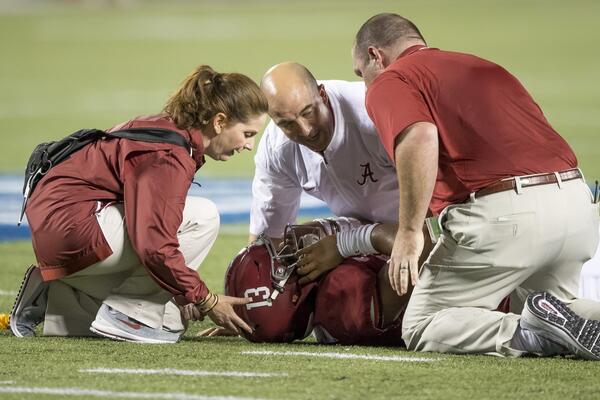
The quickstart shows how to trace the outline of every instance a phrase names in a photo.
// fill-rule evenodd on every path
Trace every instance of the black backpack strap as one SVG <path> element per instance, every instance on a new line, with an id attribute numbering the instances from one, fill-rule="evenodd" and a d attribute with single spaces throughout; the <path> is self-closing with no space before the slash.
<path id="1" fill-rule="evenodd" d="M 49 154 L 51 159 L 47 158 L 43 159 L 42 166 L 43 171 L 42 175 L 46 173 L 49 169 L 65 160 L 72 154 L 76 152 L 90 143 L 99 139 L 105 135 L 104 131 L 96 129 L 82 129 L 61 140 L 54 142 L 48 146 L 44 156 L 48 158 Z"/>
<path id="2" fill-rule="evenodd" d="M 191 155 L 191 144 L 180 134 L 171 130 L 159 128 L 131 128 L 110 132 L 105 132 L 106 137 L 125 138 L 131 140 L 155 143 L 168 143 L 184 147 Z"/>
<path id="3" fill-rule="evenodd" d="M 61 140 L 39 144 L 31 155 L 26 168 L 23 190 L 23 201 L 18 225 L 20 225 L 27 205 L 28 199 L 40 179 L 53 167 L 57 165 L 88 144 L 104 137 L 117 138 L 123 138 L 131 140 L 155 143 L 167 143 L 184 147 L 192 157 L 192 149 L 190 143 L 180 134 L 171 130 L 159 128 L 130 128 L 112 132 L 108 132 L 96 129 L 82 129 Z"/>
<path id="4" fill-rule="evenodd" d="M 92 142 L 99 139 L 107 133 L 97 129 L 82 129 L 60 140 L 51 142 L 42 143 L 36 146 L 29 159 L 25 171 L 25 176 L 23 190 L 23 200 L 19 219 L 17 225 L 20 226 L 23 218 L 29 197 L 40 179 L 54 166 L 58 164 L 83 147 Z"/>

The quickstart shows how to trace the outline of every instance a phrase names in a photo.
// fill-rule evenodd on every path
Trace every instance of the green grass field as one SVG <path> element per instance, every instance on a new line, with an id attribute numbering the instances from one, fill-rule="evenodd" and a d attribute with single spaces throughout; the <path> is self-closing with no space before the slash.
<path id="1" fill-rule="evenodd" d="M 350 51 L 353 35 L 365 18 L 382 11 L 395 11 L 416 21 L 431 46 L 474 53 L 504 65 L 528 87 L 554 126 L 572 144 L 589 181 L 600 176 L 600 125 L 599 54 L 600 31 L 597 27 L 600 1 L 515 0 L 497 1 L 442 0 L 400 1 L 262 1 L 134 2 L 129 7 L 103 6 L 85 7 L 76 2 L 38 2 L 31 0 L 0 0 L 0 137 L 5 140 L 0 148 L 0 173 L 20 173 L 33 146 L 41 141 L 58 138 L 83 127 L 108 127 L 136 115 L 157 112 L 181 79 L 197 64 L 207 63 L 219 70 L 244 72 L 257 81 L 270 65 L 289 59 L 305 63 L 320 79 L 353 79 Z M 399 398 L 424 399 L 596 399 L 600 397 L 600 364 L 566 359 L 504 359 L 486 356 L 452 356 L 412 353 L 390 348 L 316 346 L 310 341 L 292 345 L 254 345 L 237 338 L 204 339 L 193 336 L 208 323 L 194 324 L 185 339 L 176 345 L 145 346 L 100 340 L 43 338 L 21 341 L 0 331 L 0 399 L 65 398 L 66 393 L 4 393 L 2 389 L 19 387 L 92 389 L 105 392 L 81 394 L 68 398 L 153 398 L 198 399 L 202 396 L 235 396 L 272 399 L 380 399 Z M 17 291 L 25 267 L 35 260 L 28 242 L 0 243 L 0 313 L 9 312 L 13 298 L 6 292 Z M 246 240 L 246 226 L 226 226 L 200 272 L 211 289 L 221 292 L 224 269 Z M 97 374 L 79 371 L 93 368 L 166 369 L 287 373 L 283 376 L 253 378 L 110 374 Z M 420 362 L 323 358 L 241 354 L 259 350 L 283 352 L 329 352 L 377 356 L 428 357 L 436 361 Z M 199 174 L 209 176 L 253 176 L 252 156 L 243 154 L 224 164 L 209 161 Z M 121 392 L 144 392 L 147 396 L 127 394 Z"/>
<path id="2" fill-rule="evenodd" d="M 194 335 L 209 323 L 204 322 L 193 324 L 183 341 L 174 345 L 140 345 L 95 339 L 54 338 L 18 339 L 0 331 L 0 399 L 59 398 L 65 395 L 2 393 L 2 388 L 26 387 L 63 389 L 70 388 L 112 392 L 106 398 L 127 398 L 113 392 L 146 393 L 151 398 L 170 398 L 193 399 L 190 395 L 223 397 L 230 396 L 269 399 L 442 399 L 581 399 L 598 399 L 600 363 L 563 359 L 505 359 L 489 356 L 456 356 L 411 353 L 400 349 L 386 348 L 332 346 L 317 346 L 310 339 L 291 345 L 251 344 L 240 338 L 199 338 Z M 209 259 L 201 269 L 201 274 L 213 290 L 223 290 L 222 277 L 228 262 L 244 243 L 246 238 L 243 227 L 230 228 L 217 241 Z M 0 291 L 17 290 L 25 266 L 34 259 L 29 242 L 0 243 L 2 258 L 2 281 Z M 268 377 L 214 377 L 89 373 L 81 370 L 98 368 L 129 369 L 174 369 L 191 371 L 270 373 L 288 375 Z M 250 351 L 332 353 L 434 359 L 428 362 L 335 359 L 300 356 L 256 355 L 242 354 Z M 12 300 L 12 296 L 0 296 L 0 311 L 9 311 Z M 189 397 L 161 397 L 161 393 L 184 393 Z M 88 394 L 69 398 L 91 398 Z"/>
<path id="3" fill-rule="evenodd" d="M 505 359 L 489 356 L 455 356 L 414 353 L 392 348 L 332 346 L 317 346 L 311 339 L 291 345 L 251 344 L 240 338 L 199 338 L 194 334 L 209 323 L 204 322 L 193 324 L 183 341 L 174 345 L 140 345 L 96 339 L 52 338 L 18 339 L 0 332 L 0 399 L 59 398 L 65 395 L 2 393 L 2 388 L 36 387 L 62 390 L 66 388 L 87 389 L 112 392 L 108 398 L 125 398 L 113 392 L 144 392 L 150 398 L 179 398 L 175 397 L 160 397 L 161 393 L 184 393 L 189 396 L 180 399 L 193 399 L 190 395 L 223 397 L 229 396 L 270 399 L 461 399 L 597 399 L 600 392 L 600 363 L 563 359 Z M 229 260 L 245 242 L 245 234 L 230 228 L 218 240 L 208 260 L 201 268 L 201 273 L 212 290 L 223 290 L 222 276 Z M 0 291 L 17 290 L 25 266 L 34 259 L 28 242 L 0 243 L 2 258 L 2 280 Z M 129 369 L 174 369 L 192 371 L 271 373 L 288 375 L 268 377 L 238 377 L 146 375 L 91 373 L 81 370 L 98 368 Z M 424 362 L 321 358 L 304 356 L 261 355 L 242 354 L 251 351 L 330 353 L 432 359 Z M 0 312 L 9 310 L 13 297 L 0 295 Z M 91 398 L 87 394 L 68 398 Z"/>

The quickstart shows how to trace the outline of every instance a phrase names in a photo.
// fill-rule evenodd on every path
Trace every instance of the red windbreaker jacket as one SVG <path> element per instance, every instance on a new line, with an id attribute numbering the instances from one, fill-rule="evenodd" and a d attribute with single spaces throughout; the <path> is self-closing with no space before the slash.
<path id="1" fill-rule="evenodd" d="M 179 133 L 191 143 L 192 157 L 183 147 L 165 143 L 152 143 L 121 139 L 100 140 L 85 147 L 51 170 L 38 184 L 28 204 L 26 213 L 32 235 L 33 246 L 44 280 L 59 279 L 85 268 L 108 257 L 112 251 L 101 230 L 95 214 L 99 206 L 113 202 L 124 202 L 126 228 L 132 245 L 149 274 L 163 288 L 172 293 L 179 304 L 196 303 L 207 295 L 208 289 L 195 271 L 187 267 L 179 247 L 177 232 L 181 223 L 186 195 L 194 175 L 204 162 L 202 137 L 199 130 L 179 130 L 170 118 L 164 115 L 137 117 L 110 130 L 145 127 L 170 129 Z"/>

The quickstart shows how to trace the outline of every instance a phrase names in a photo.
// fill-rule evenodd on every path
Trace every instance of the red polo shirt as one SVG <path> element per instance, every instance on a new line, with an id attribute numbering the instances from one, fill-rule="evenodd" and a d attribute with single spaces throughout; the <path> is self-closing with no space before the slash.
<path id="1" fill-rule="evenodd" d="M 387 152 L 393 160 L 395 138 L 409 126 L 417 122 L 431 122 L 437 126 L 439 141 L 439 163 L 437 179 L 429 209 L 436 215 L 447 205 L 464 202 L 471 193 L 506 177 L 565 170 L 577 166 L 576 157 L 567 143 L 549 124 L 539 107 L 518 80 L 501 66 L 471 55 L 434 49 L 419 45 L 408 48 L 368 88 L 366 98 L 367 111 L 374 122 Z"/>
<path id="2" fill-rule="evenodd" d="M 194 175 L 204 162 L 202 137 L 198 130 L 179 130 L 170 118 L 163 115 L 138 117 L 110 130 L 134 127 L 164 128 L 176 131 L 189 141 L 193 150 L 193 157 L 181 146 L 163 143 L 152 143 L 121 139 L 100 140 L 85 147 L 51 170 L 38 184 L 27 206 L 27 218 L 31 229 L 33 246 L 42 275 L 45 280 L 59 279 L 89 266 L 108 257 L 112 251 L 101 230 L 95 214 L 99 203 L 123 202 L 126 228 L 132 245 L 144 266 L 160 286 L 172 293 L 180 304 L 199 301 L 207 295 L 208 289 L 195 271 L 187 267 L 179 247 L 177 232 L 181 224 L 186 195 Z"/>

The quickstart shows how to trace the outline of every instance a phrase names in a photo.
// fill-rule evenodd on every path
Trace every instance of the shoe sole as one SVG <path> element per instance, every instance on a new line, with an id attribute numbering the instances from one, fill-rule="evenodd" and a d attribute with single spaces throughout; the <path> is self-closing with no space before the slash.
<path id="1" fill-rule="evenodd" d="M 156 339 L 152 339 L 140 337 L 118 329 L 106 324 L 101 324 L 96 320 L 91 323 L 90 331 L 100 336 L 109 338 L 114 340 L 121 341 L 136 343 L 151 344 L 173 344 L 177 342 Z"/>
<path id="2" fill-rule="evenodd" d="M 16 320 L 15 315 L 20 312 L 19 305 L 21 305 L 22 301 L 26 294 L 29 296 L 34 291 L 28 291 L 28 285 L 31 278 L 34 272 L 36 272 L 37 267 L 32 264 L 26 271 L 22 282 L 14 302 L 13 307 L 10 314 L 10 323 L 9 321 L 10 328 L 14 336 L 22 338 L 27 336 L 22 335 L 18 330 L 16 324 Z"/>
<path id="3" fill-rule="evenodd" d="M 529 318 L 525 312 L 521 319 L 523 328 L 532 330 L 549 340 L 565 345 L 582 358 L 592 360 L 600 360 L 600 321 L 588 320 L 579 316 L 571 310 L 562 302 L 548 293 L 535 293 L 528 297 L 526 303 L 529 313 L 538 318 Z M 547 302 L 542 306 L 537 305 L 542 301 Z"/>

